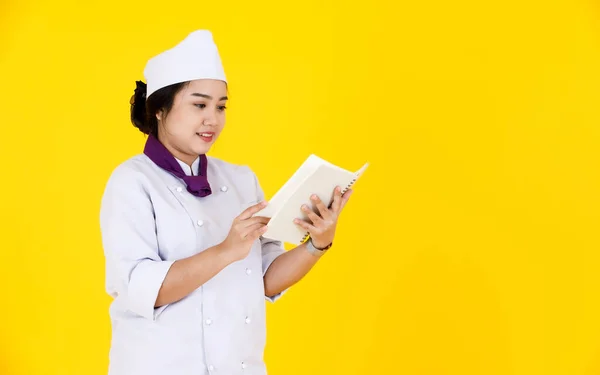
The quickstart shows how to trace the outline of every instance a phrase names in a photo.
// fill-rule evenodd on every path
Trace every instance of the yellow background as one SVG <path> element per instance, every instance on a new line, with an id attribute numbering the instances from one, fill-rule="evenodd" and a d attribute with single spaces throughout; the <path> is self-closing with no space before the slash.
<path id="1" fill-rule="evenodd" d="M 129 98 L 148 58 L 177 43 L 193 29 L 208 28 L 214 32 L 231 84 L 227 129 L 210 154 L 253 167 L 269 197 L 311 152 L 352 170 L 371 162 L 343 216 L 335 247 L 312 273 L 268 310 L 268 343 L 266 358 L 271 375 L 318 374 L 495 375 L 579 375 L 600 374 L 600 259 L 599 250 L 600 174 L 600 7 L 594 1 L 407 1 L 373 0 L 353 4 L 346 1 L 260 2 L 238 1 L 122 1 L 86 2 L 4 0 L 0 6 L 0 81 L 2 181 L 0 189 L 2 259 L 0 263 L 0 374 L 106 374 L 110 333 L 98 221 L 99 201 L 108 175 L 117 164 L 142 150 L 144 138 L 129 122 Z"/>

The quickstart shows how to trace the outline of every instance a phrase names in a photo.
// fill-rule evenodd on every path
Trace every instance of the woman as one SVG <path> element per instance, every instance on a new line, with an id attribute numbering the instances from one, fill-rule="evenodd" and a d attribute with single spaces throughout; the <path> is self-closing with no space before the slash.
<path id="1" fill-rule="evenodd" d="M 106 264 L 106 289 L 114 299 L 110 309 L 112 328 L 109 375 L 266 374 L 263 353 L 265 342 L 265 298 L 273 302 L 308 272 L 333 242 L 338 217 L 351 192 L 341 195 L 339 188 L 335 190 L 333 204 L 329 208 L 316 199 L 320 214 L 309 212 L 310 222 L 296 222 L 311 233 L 310 241 L 286 252 L 280 242 L 263 238 L 269 218 L 253 215 L 266 206 L 256 175 L 247 167 L 234 165 L 206 155 L 223 130 L 227 97 L 227 83 L 217 48 L 209 31 L 201 30 L 194 32 L 174 47 L 150 59 L 144 71 L 147 85 L 139 81 L 131 102 L 131 120 L 136 127 L 148 136 L 143 152 L 118 165 L 109 178 L 102 200 L 100 220 Z"/>

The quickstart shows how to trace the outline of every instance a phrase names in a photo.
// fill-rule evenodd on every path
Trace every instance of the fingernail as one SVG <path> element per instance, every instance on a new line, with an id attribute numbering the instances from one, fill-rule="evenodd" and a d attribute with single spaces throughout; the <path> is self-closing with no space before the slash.
<path id="1" fill-rule="evenodd" d="M 317 196 L 316 195 L 312 195 L 311 197 L 313 200 L 317 198 Z"/>

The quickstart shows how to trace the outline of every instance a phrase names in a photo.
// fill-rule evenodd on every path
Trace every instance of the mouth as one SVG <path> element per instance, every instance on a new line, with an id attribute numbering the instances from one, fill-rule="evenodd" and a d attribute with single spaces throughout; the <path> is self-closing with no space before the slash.
<path id="1" fill-rule="evenodd" d="M 198 136 L 204 141 L 208 143 L 208 142 L 212 142 L 213 138 L 214 140 L 215 133 L 213 132 L 204 132 L 200 133 L 196 133 L 197 137 Z"/>

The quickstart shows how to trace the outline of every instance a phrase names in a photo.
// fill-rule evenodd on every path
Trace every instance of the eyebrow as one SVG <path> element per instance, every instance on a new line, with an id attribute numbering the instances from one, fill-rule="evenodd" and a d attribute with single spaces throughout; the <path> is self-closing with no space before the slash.
<path id="1" fill-rule="evenodd" d="M 212 96 L 200 93 L 193 93 L 190 95 L 205 98 L 211 100 L 214 98 Z M 220 101 L 224 100 L 228 100 L 228 97 L 226 96 L 224 96 L 219 99 Z"/>

